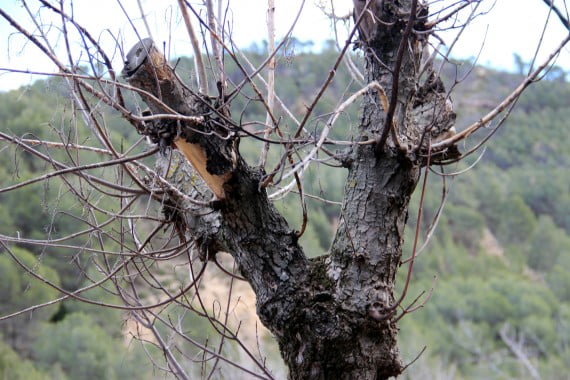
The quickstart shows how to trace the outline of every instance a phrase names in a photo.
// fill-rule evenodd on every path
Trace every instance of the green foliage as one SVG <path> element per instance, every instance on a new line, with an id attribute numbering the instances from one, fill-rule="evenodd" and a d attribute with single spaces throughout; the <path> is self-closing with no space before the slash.
<path id="1" fill-rule="evenodd" d="M 5 251 L 0 253 L 0 275 L 2 279 L 0 287 L 0 312 L 2 316 L 53 300 L 59 295 L 57 291 L 26 272 Z M 31 342 L 36 334 L 38 324 L 43 321 L 48 320 L 55 311 L 57 306 L 48 306 L 0 322 L 0 329 L 5 341 L 18 351 L 25 353 L 29 352 Z M 59 286 L 59 275 L 51 268 L 46 266 L 31 253 L 23 249 L 15 247 L 11 250 L 17 260 L 41 277 Z"/>
<path id="2" fill-rule="evenodd" d="M 533 231 L 536 225 L 536 220 L 533 212 L 520 196 L 516 195 L 507 199 L 500 207 L 499 211 L 503 216 L 500 221 L 497 230 L 498 237 L 503 243 L 520 245 L 525 242 Z"/>
<path id="3" fill-rule="evenodd" d="M 481 240 L 485 223 L 483 216 L 474 209 L 463 206 L 451 206 L 446 209 L 448 221 L 454 241 L 459 243 L 470 249 L 477 249 Z"/>
<path id="4" fill-rule="evenodd" d="M 530 238 L 529 244 L 526 250 L 527 256 L 527 262 L 530 267 L 538 271 L 547 272 L 551 271 L 556 264 L 561 254 L 570 255 L 570 237 L 566 235 L 565 231 L 557 226 L 549 216 L 541 216 L 535 229 Z"/>
<path id="5" fill-rule="evenodd" d="M 80 313 L 72 313 L 61 322 L 55 324 L 45 323 L 38 335 L 34 350 L 38 363 L 44 368 L 49 369 L 57 362 L 70 379 L 91 379 L 95 378 L 106 379 L 143 378 L 152 366 L 143 361 L 138 363 L 124 361 L 128 354 L 121 341 L 113 338 L 104 330 L 95 324 L 94 320 L 86 314 Z"/>
<path id="6" fill-rule="evenodd" d="M 559 256 L 556 264 L 550 273 L 547 274 L 546 278 L 549 285 L 558 298 L 564 302 L 570 304 L 570 276 L 567 275 L 570 271 L 570 250 L 566 247 L 563 252 Z"/>
<path id="7" fill-rule="evenodd" d="M 54 378 L 41 371 L 36 368 L 33 362 L 23 359 L 6 344 L 0 341 L 0 379 L 13 380 L 49 380 Z"/>
<path id="8" fill-rule="evenodd" d="M 121 337 L 123 333 L 122 329 L 123 325 L 124 313 L 123 311 L 111 308 L 104 308 L 99 306 L 76 300 L 68 300 L 62 304 L 63 309 L 60 309 L 63 313 L 62 317 L 65 319 L 70 314 L 80 313 L 88 315 L 92 320 L 94 325 L 103 329 L 111 336 L 117 338 Z M 82 293 L 82 296 L 88 299 L 111 304 L 120 304 L 120 300 L 115 296 L 110 294 L 102 288 L 98 287 Z"/>
<path id="9" fill-rule="evenodd" d="M 557 225 L 565 229 L 566 233 L 570 233 L 570 193 L 568 190 L 568 173 L 567 166 L 562 165 L 560 166 L 550 166 L 546 168 L 530 168 L 526 167 L 514 168 L 508 172 L 511 173 L 510 190 L 520 195 L 534 212 L 537 215 L 545 214 L 551 216 Z"/>

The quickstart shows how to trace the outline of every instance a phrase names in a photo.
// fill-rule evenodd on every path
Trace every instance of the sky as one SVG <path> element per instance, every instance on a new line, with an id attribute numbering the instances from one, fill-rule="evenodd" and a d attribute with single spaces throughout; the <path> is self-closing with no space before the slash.
<path id="1" fill-rule="evenodd" d="M 501 69 L 513 70 L 515 52 L 526 61 L 531 60 L 539 43 L 548 11 L 542 0 L 482 0 L 480 8 L 485 14 L 473 20 L 452 51 L 452 56 L 461 59 L 479 56 L 479 63 Z M 138 33 L 143 37 L 148 36 L 140 18 L 140 12 L 136 0 L 75 0 L 73 10 L 69 7 L 70 1 L 66 1 L 68 14 L 73 12 L 75 19 L 84 26 L 106 46 L 114 46 L 116 36 L 126 51 L 137 41 L 136 33 L 121 8 L 128 10 Z M 6 68 L 15 68 L 22 70 L 53 71 L 53 65 L 33 46 L 22 37 L 14 34 L 14 30 L 7 21 L 0 17 L 0 92 L 33 82 L 32 75 L 7 73 Z M 182 21 L 175 0 L 140 0 L 148 21 L 152 36 L 161 46 L 165 46 L 167 55 L 172 58 L 183 55 L 190 55 L 192 50 Z M 267 39 L 266 14 L 267 0 L 231 0 L 232 8 L 227 14 L 237 46 L 246 47 Z M 331 0 L 306 0 L 304 8 L 293 35 L 302 41 L 312 40 L 318 48 L 324 41 L 333 37 L 330 22 L 323 12 L 314 3 L 320 1 L 329 5 Z M 302 0 L 275 0 L 277 39 L 284 36 L 295 18 Z M 539 58 L 544 58 L 567 34 L 556 17 L 552 15 L 544 36 Z M 0 0 L 0 8 L 27 27 L 32 27 L 30 19 L 18 0 Z M 333 0 L 337 14 L 347 14 L 352 6 L 352 0 Z M 566 71 L 570 71 L 570 49 L 566 47 L 556 62 Z M 44 10 L 41 20 L 42 24 L 58 24 L 59 19 Z M 449 46 L 458 32 L 448 31 L 439 33 Z M 111 50 L 114 55 L 114 64 L 121 68 L 122 53 L 117 49 Z M 451 0 L 434 1 L 439 6 L 456 2 Z M 80 42 L 72 37 L 72 48 L 80 49 Z M 28 0 L 32 10 L 37 8 L 36 1 Z M 60 32 L 54 27 L 51 32 L 54 37 Z M 63 46 L 63 41 L 56 38 L 60 50 Z M 563 10 L 564 0 L 558 0 L 558 4 Z M 202 2 L 198 0 L 191 0 L 194 5 Z"/>

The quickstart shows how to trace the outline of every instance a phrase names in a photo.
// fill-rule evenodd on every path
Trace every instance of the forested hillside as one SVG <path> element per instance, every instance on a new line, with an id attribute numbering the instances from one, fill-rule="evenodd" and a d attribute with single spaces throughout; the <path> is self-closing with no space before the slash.
<path id="1" fill-rule="evenodd" d="M 427 348 L 405 372 L 410 379 L 454 378 L 459 379 L 487 379 L 520 378 L 567 379 L 570 366 L 570 134 L 570 86 L 561 70 L 552 70 L 546 78 L 528 88 L 507 120 L 492 137 L 483 155 L 476 153 L 461 163 L 430 171 L 420 226 L 420 248 L 429 236 L 429 242 L 416 259 L 408 303 L 424 291 L 432 296 L 424 307 L 402 318 L 400 347 L 409 363 Z M 152 348 L 130 340 L 125 311 L 69 300 L 0 321 L 0 378 L 5 379 L 142 379 L 161 378 L 165 375 L 145 357 Z M 11 247 L 19 262 L 0 247 L 0 317 L 61 297 L 56 290 L 40 282 L 21 268 L 26 265 L 67 290 L 73 290 L 85 283 L 86 277 L 97 279 L 99 272 L 89 259 L 98 247 L 86 246 L 82 253 L 67 247 L 66 241 L 57 249 L 6 238 L 11 235 L 29 239 L 55 238 L 79 232 L 75 219 L 85 212 L 63 188 L 62 177 L 0 194 L 0 240 Z M 0 95 L 0 133 L 21 138 L 96 144 L 87 130 L 70 137 L 69 124 L 83 122 L 74 118 L 63 79 L 53 78 Z M 301 240 L 308 254 L 314 257 L 326 254 L 337 220 L 346 171 L 322 166 L 304 173 L 310 223 Z M 444 67 L 450 85 L 461 79 L 452 96 L 458 116 L 456 127 L 460 129 L 487 112 L 521 80 L 522 76 L 476 66 L 465 80 L 463 76 L 473 68 L 466 62 Z M 302 110 L 317 92 L 336 56 L 331 44 L 320 53 L 304 53 L 301 44 L 290 47 L 278 63 L 276 88 L 281 100 L 293 110 Z M 53 170 L 42 161 L 0 140 L 0 187 L 5 188 Z M 344 70 L 339 71 L 314 113 L 316 119 L 332 111 L 343 95 L 359 88 Z M 136 130 L 110 112 L 105 118 L 118 146 L 137 140 Z M 243 121 L 265 119 L 262 106 L 240 97 L 233 104 L 232 114 Z M 354 104 L 335 126 L 330 138 L 345 139 L 349 128 L 356 128 L 359 118 Z M 296 194 L 275 202 L 294 227 L 302 220 Z M 419 204 L 419 188 L 409 215 L 404 257 L 411 255 Z M 114 304 L 119 302 L 111 290 L 97 287 L 83 294 L 91 299 Z M 198 339 L 208 340 L 208 324 L 195 317 L 187 328 L 195 330 Z M 254 164 L 258 161 L 259 144 L 244 141 L 239 148 Z M 59 162 L 75 162 L 78 158 L 59 150 L 38 148 Z M 191 60 L 183 58 L 176 62 L 178 74 L 185 79 L 191 76 Z M 247 54 L 253 62 L 261 62 L 265 53 L 263 48 L 252 47 Z M 228 61 L 230 81 L 239 82 L 243 75 Z M 85 194 L 105 204 L 105 194 Z M 104 240 L 106 250 L 113 251 L 117 244 Z M 90 152 L 86 157 L 102 160 L 99 152 Z M 283 134 L 294 127 L 282 124 Z M 94 215 L 103 224 L 104 215 Z M 438 212 L 443 201 L 443 213 Z"/>

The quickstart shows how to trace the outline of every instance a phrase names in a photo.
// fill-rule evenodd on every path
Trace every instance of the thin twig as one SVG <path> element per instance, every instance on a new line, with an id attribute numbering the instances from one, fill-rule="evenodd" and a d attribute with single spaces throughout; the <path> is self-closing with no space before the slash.
<path id="1" fill-rule="evenodd" d="M 387 110 L 382 132 L 382 133 L 377 142 L 375 149 L 377 154 L 382 151 L 388 135 L 392 129 L 394 116 L 398 100 L 399 86 L 399 78 L 403 60 L 404 53 L 408 45 L 408 40 L 411 34 L 415 20 L 417 11 L 417 0 L 412 0 L 409 19 L 403 34 L 399 45 L 393 70 L 392 71 L 392 85 L 391 96 L 388 111 Z M 394 131 L 394 136 L 396 137 L 396 131 Z"/>
<path id="2" fill-rule="evenodd" d="M 275 75 L 276 61 L 274 52 L 275 46 L 275 0 L 268 0 L 267 18 L 268 40 L 268 53 L 271 57 L 268 65 L 267 82 L 267 101 L 269 109 L 267 113 L 265 122 L 267 126 L 264 134 L 264 138 L 268 138 L 271 132 L 277 125 L 271 125 L 272 118 L 271 115 L 273 112 L 275 100 Z M 269 143 L 266 142 L 263 146 L 261 154 L 259 166 L 263 168 L 266 162 L 269 149 Z"/>
<path id="3" fill-rule="evenodd" d="M 364 7 L 362 12 L 356 21 L 348 37 L 342 50 L 341 50 L 326 79 L 320 88 L 317 94 L 309 106 L 294 135 L 294 138 L 298 138 L 317 104 L 332 81 L 351 43 L 352 39 L 372 2 L 372 0 L 368 0 Z"/>
<path id="4" fill-rule="evenodd" d="M 516 89 L 511 92 L 500 104 L 491 111 L 485 115 L 478 121 L 474 123 L 455 135 L 447 139 L 432 145 L 433 153 L 441 151 L 468 137 L 480 128 L 491 121 L 511 104 L 517 100 L 525 89 L 537 79 L 537 78 L 550 63 L 560 52 L 570 40 L 570 34 L 565 37 L 559 45 L 537 69 L 523 80 Z"/>
<path id="5" fill-rule="evenodd" d="M 419 239 L 419 234 L 421 222 L 422 212 L 424 204 L 424 198 L 427 187 L 427 182 L 429 171 L 429 164 L 431 157 L 429 153 L 431 151 L 429 142 L 428 140 L 428 156 L 427 161 L 428 163 L 425 170 L 420 197 L 420 203 L 418 209 L 418 213 L 412 252 L 412 256 L 409 262 L 404 288 L 398 300 L 392 305 L 384 310 L 383 319 L 392 317 L 395 310 L 403 301 L 406 297 L 410 282 L 417 251 L 417 246 Z"/>
<path id="6" fill-rule="evenodd" d="M 188 12 L 185 5 L 184 0 L 178 0 L 178 5 L 183 17 L 193 50 L 196 69 L 198 80 L 198 85 L 200 93 L 208 95 L 209 91 L 205 68 L 199 43 L 195 32 Z"/>
<path id="7" fill-rule="evenodd" d="M 544 3 L 555 12 L 558 17 L 565 28 L 569 31 L 570 31 L 570 22 L 568 18 L 561 12 L 559 8 L 555 6 L 552 0 L 543 0 Z"/>
<path id="8" fill-rule="evenodd" d="M 141 0 L 137 0 L 137 3 L 139 10 L 141 18 L 142 19 L 149 38 L 153 39 L 152 33 L 150 27 L 149 27 L 146 15 L 142 6 Z"/>
<path id="9" fill-rule="evenodd" d="M 225 75 L 223 62 L 222 49 L 217 43 L 223 41 L 223 36 L 220 35 L 220 28 L 218 28 L 218 22 L 217 24 L 213 8 L 212 0 L 206 0 L 207 17 L 210 35 L 210 41 L 214 58 L 216 64 L 218 77 L 218 81 L 220 84 L 220 90 L 223 91 L 219 94 L 221 99 L 223 99 L 225 95 L 225 89 L 226 85 L 225 80 Z"/>

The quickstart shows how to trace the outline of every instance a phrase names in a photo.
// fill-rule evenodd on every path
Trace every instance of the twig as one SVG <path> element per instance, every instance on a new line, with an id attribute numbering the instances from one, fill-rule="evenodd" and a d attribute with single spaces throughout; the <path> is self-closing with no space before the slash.
<path id="1" fill-rule="evenodd" d="M 398 99 L 399 85 L 399 79 L 404 53 L 408 45 L 408 39 L 411 34 L 415 20 L 417 11 L 417 0 L 412 0 L 409 19 L 401 39 L 392 73 L 392 85 L 391 96 L 388 110 L 385 119 L 381 136 L 377 141 L 375 150 L 378 155 L 382 150 L 389 134 L 393 126 L 393 119 Z M 396 131 L 393 131 L 396 138 Z"/>
<path id="2" fill-rule="evenodd" d="M 185 5 L 184 0 L 178 0 L 178 5 L 182 14 L 189 36 L 193 49 L 196 69 L 198 80 L 199 91 L 203 94 L 208 95 L 209 91 L 205 68 L 198 40 L 196 35 L 188 12 Z"/>
<path id="3" fill-rule="evenodd" d="M 543 0 L 544 3 L 549 6 L 549 8 L 553 10 L 556 14 L 565 28 L 570 31 L 570 23 L 567 17 L 560 11 L 558 7 L 555 6 L 552 0 Z"/>
<path id="4" fill-rule="evenodd" d="M 267 99 L 268 109 L 265 122 L 266 126 L 266 130 L 264 134 L 264 138 L 268 138 L 272 129 L 276 127 L 276 125 L 271 125 L 272 118 L 271 115 L 273 112 L 275 100 L 275 75 L 276 61 L 274 52 L 275 48 L 275 0 L 268 0 L 267 18 L 268 40 L 268 53 L 271 57 L 268 65 L 267 94 Z M 269 143 L 266 142 L 263 146 L 260 159 L 259 166 L 263 168 L 266 162 L 269 149 Z"/>
<path id="5" fill-rule="evenodd" d="M 59 148 L 79 150 L 84 150 L 94 152 L 100 154 L 110 155 L 112 154 L 109 150 L 105 149 L 97 148 L 89 146 L 73 144 L 69 143 L 62 143 L 50 141 L 41 140 L 37 139 L 28 139 L 22 138 L 17 140 L 21 142 L 33 146 L 41 145 L 54 148 Z M 3 139 L 3 136 L 0 135 L 0 139 Z"/>
<path id="6" fill-rule="evenodd" d="M 541 377 L 538 371 L 532 364 L 529 359 L 527 354 L 524 352 L 522 344 L 516 342 L 515 340 L 508 336 L 509 324 L 505 322 L 499 331 L 499 335 L 505 344 L 509 349 L 525 367 L 528 371 L 532 378 L 536 380 L 540 380 Z"/>
<path id="7" fill-rule="evenodd" d="M 149 38 L 153 39 L 152 33 L 150 28 L 148 24 L 146 15 L 142 6 L 141 0 L 137 0 L 137 3 L 141 17 L 141 19 L 142 19 Z"/>
<path id="8" fill-rule="evenodd" d="M 395 310 L 402 302 L 406 297 L 410 282 L 417 251 L 417 246 L 419 239 L 419 234 L 422 214 L 424 198 L 426 192 L 429 169 L 429 164 L 431 157 L 431 151 L 429 141 L 428 142 L 428 153 L 427 164 L 424 175 L 420 197 L 420 203 L 418 209 L 418 214 L 413 245 L 411 260 L 410 258 L 406 279 L 402 293 L 397 301 L 391 306 L 382 311 L 386 312 L 382 315 L 382 319 L 389 318 L 392 316 Z"/>
<path id="9" fill-rule="evenodd" d="M 8 192 L 34 183 L 41 182 L 53 177 L 84 170 L 95 169 L 133 161 L 150 156 L 158 152 L 159 148 L 157 147 L 152 150 L 133 156 L 128 157 L 124 157 L 110 161 L 100 162 L 92 164 L 88 164 L 80 166 L 70 167 L 58 170 L 14 185 L 6 187 L 0 189 L 0 193 Z"/>
<path id="10" fill-rule="evenodd" d="M 213 8 L 212 0 L 206 0 L 206 4 L 208 24 L 210 33 L 210 40 L 214 57 L 216 63 L 218 74 L 218 80 L 220 84 L 221 93 L 219 94 L 222 100 L 225 95 L 225 89 L 226 85 L 225 80 L 225 74 L 223 64 L 222 50 L 218 44 L 218 41 L 222 42 L 223 36 L 220 36 L 220 31 L 216 22 L 216 19 Z"/>
<path id="11" fill-rule="evenodd" d="M 417 361 L 425 351 L 427 348 L 427 346 L 424 346 L 420 352 L 412 361 L 407 364 L 402 368 L 401 373 L 404 373 L 404 371 Z"/>
<path id="12" fill-rule="evenodd" d="M 359 96 L 366 94 L 369 90 L 376 90 L 378 93 L 379 102 L 385 110 L 387 107 L 387 99 L 385 91 L 377 81 L 373 81 L 352 95 L 335 109 L 327 122 L 320 135 L 319 140 L 315 143 L 315 147 L 308 153 L 300 163 L 296 165 L 294 169 L 282 176 L 281 180 L 286 179 L 296 172 L 306 167 L 315 156 L 325 142 L 330 131 L 340 115 L 344 112 L 345 109 L 357 100 Z"/>
<path id="13" fill-rule="evenodd" d="M 432 145 L 432 149 L 435 153 L 443 150 L 468 137 L 480 128 L 488 123 L 509 106 L 509 105 L 517 100 L 525 89 L 536 80 L 536 79 L 542 72 L 559 53 L 570 40 L 570 34 L 565 37 L 559 45 L 537 69 L 523 80 L 519 86 L 514 90 L 496 107 L 491 111 L 485 115 L 478 121 L 470 125 L 462 131 L 447 139 Z"/>
<path id="14" fill-rule="evenodd" d="M 306 112 L 294 135 L 294 138 L 298 138 L 318 102 L 332 81 L 340 64 L 350 45 L 353 37 L 357 30 L 373 0 L 368 0 L 364 7 L 362 12 L 356 21 L 347 39 L 343 48 L 340 52 L 333 66 L 329 72 L 327 77 L 312 102 L 307 108 Z"/>

